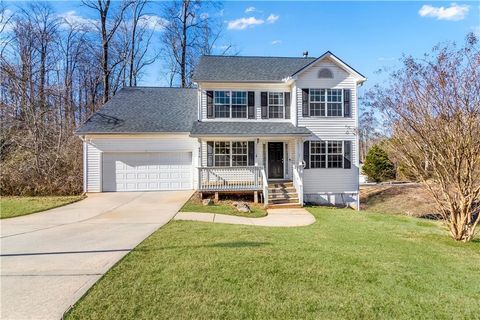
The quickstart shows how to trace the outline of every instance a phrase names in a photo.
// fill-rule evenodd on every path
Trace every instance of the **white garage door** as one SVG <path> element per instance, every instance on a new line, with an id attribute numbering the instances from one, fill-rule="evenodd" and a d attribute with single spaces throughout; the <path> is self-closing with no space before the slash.
<path id="1" fill-rule="evenodd" d="M 144 191 L 167 190 L 179 190 L 192 189 L 192 154 L 188 152 L 163 152 L 161 153 L 104 153 L 103 158 L 102 177 L 103 191 Z"/>

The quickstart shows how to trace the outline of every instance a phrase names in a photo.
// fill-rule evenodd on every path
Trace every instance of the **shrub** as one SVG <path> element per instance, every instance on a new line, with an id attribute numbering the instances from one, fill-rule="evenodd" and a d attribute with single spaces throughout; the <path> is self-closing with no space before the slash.
<path id="1" fill-rule="evenodd" d="M 366 160 L 363 166 L 363 173 L 367 175 L 369 179 L 376 182 L 380 182 L 393 179 L 395 178 L 395 169 L 394 165 L 388 156 L 385 150 L 378 145 L 374 145 L 367 153 Z"/>

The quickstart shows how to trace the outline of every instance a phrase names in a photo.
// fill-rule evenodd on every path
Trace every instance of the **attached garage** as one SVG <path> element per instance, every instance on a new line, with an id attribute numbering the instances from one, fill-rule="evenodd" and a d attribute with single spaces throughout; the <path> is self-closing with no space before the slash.
<path id="1" fill-rule="evenodd" d="M 134 152 L 122 153 L 112 153 L 108 152 L 103 154 L 102 165 L 102 191 L 153 191 L 176 190 L 184 190 L 193 189 L 193 181 L 192 152 L 150 152 L 138 153 Z"/>
<path id="2" fill-rule="evenodd" d="M 200 146 L 197 138 L 190 137 L 192 125 L 198 120 L 198 89 L 175 88 L 126 87 L 117 92 L 112 98 L 88 119 L 75 133 L 83 140 L 84 192 L 158 191 L 195 189 L 198 184 L 198 163 Z"/>

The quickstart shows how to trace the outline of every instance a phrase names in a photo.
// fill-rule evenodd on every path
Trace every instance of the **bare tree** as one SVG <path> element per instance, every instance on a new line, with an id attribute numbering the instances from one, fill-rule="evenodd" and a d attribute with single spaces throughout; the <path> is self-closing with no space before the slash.
<path id="1" fill-rule="evenodd" d="M 421 60 L 406 56 L 403 60 L 403 67 L 392 74 L 391 81 L 388 87 L 377 86 L 368 95 L 371 104 L 383 112 L 389 122 L 393 133 L 389 142 L 392 150 L 408 170 L 419 179 L 432 195 L 453 239 L 460 241 L 469 241 L 474 238 L 480 218 L 480 56 L 477 36 L 469 33 L 464 47 L 458 48 L 453 44 L 434 47 L 431 54 L 427 55 Z"/>
<path id="2" fill-rule="evenodd" d="M 374 110 L 367 108 L 360 108 L 359 127 L 359 149 L 360 161 L 364 161 L 367 154 L 370 148 L 377 143 L 380 139 L 381 135 L 378 131 L 378 121 L 376 116 Z"/>
<path id="3" fill-rule="evenodd" d="M 121 74 L 119 78 L 124 86 L 136 86 L 142 71 L 145 67 L 152 64 L 158 59 L 159 53 L 152 45 L 152 40 L 157 31 L 161 30 L 163 24 L 159 17 L 147 13 L 149 2 L 148 0 L 135 0 L 126 12 L 124 20 L 119 28 L 119 34 L 114 44 L 117 55 L 126 57 L 121 65 L 120 70 Z"/>
<path id="4" fill-rule="evenodd" d="M 99 16 L 99 22 L 98 29 L 100 33 L 102 48 L 101 60 L 103 76 L 103 88 L 104 92 L 103 101 L 105 103 L 110 99 L 110 78 L 112 71 L 116 64 L 120 63 L 122 61 L 118 61 L 112 65 L 110 62 L 110 45 L 115 35 L 118 28 L 122 22 L 125 10 L 131 5 L 131 1 L 123 1 L 114 13 L 112 13 L 111 2 L 110 0 L 84 0 L 83 3 L 88 7 L 96 11 Z"/>
<path id="5" fill-rule="evenodd" d="M 97 89 L 102 80 L 94 61 L 98 61 L 95 50 L 89 50 L 85 38 L 89 31 L 68 25 L 58 17 L 47 3 L 34 2 L 17 9 L 8 28 L 1 32 L 9 40 L 2 49 L 0 61 L 0 82 L 1 102 L 0 115 L 2 124 L 0 132 L 0 155 L 2 162 L 2 177 L 0 187 L 2 194 L 66 194 L 77 193 L 81 191 L 81 148 L 80 140 L 72 134 L 76 126 L 96 109 L 101 92 Z M 86 92 L 93 92 L 94 97 L 88 101 Z"/>
<path id="6" fill-rule="evenodd" d="M 198 0 L 176 0 L 166 4 L 163 9 L 163 17 L 165 21 L 168 21 L 163 32 L 162 42 L 165 64 L 169 71 L 170 84 L 174 84 L 174 79 L 178 78 L 180 87 L 188 87 L 192 85 L 191 78 L 199 58 L 203 54 L 211 54 L 216 43 L 221 38 L 222 28 L 222 24 L 217 22 L 219 17 L 212 17 L 207 11 L 217 4 L 210 2 Z M 231 46 L 223 48 L 221 54 L 226 54 L 230 51 Z"/>

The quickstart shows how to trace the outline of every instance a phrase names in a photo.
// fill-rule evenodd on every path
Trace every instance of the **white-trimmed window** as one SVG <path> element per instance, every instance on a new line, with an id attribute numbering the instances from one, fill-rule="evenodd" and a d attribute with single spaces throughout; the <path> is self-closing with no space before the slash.
<path id="1" fill-rule="evenodd" d="M 247 166 L 248 164 L 248 145 L 247 141 L 234 141 L 236 142 L 232 142 L 232 166 Z"/>
<path id="2" fill-rule="evenodd" d="M 215 118 L 247 118 L 247 92 L 243 91 L 214 91 L 214 112 Z"/>
<path id="3" fill-rule="evenodd" d="M 339 117 L 343 116 L 343 94 L 342 89 L 328 89 L 326 90 L 327 98 L 327 116 L 332 117 Z"/>
<path id="4" fill-rule="evenodd" d="M 343 141 L 327 141 L 327 167 L 330 168 L 343 168 Z"/>
<path id="5" fill-rule="evenodd" d="M 229 141 L 225 142 L 221 141 L 221 142 L 216 141 L 214 145 L 214 166 L 230 166 L 231 164 L 231 145 Z"/>
<path id="6" fill-rule="evenodd" d="M 310 102 L 309 100 L 310 106 L 310 116 L 325 116 L 325 89 L 311 89 L 310 92 L 309 96 Z"/>
<path id="7" fill-rule="evenodd" d="M 343 89 L 309 89 L 309 102 L 310 116 L 329 117 L 343 117 Z"/>
<path id="8" fill-rule="evenodd" d="M 269 92 L 268 95 L 268 117 L 271 119 L 283 119 L 284 117 L 284 106 L 285 108 L 284 99 L 284 93 L 282 92 Z"/>
<path id="9" fill-rule="evenodd" d="M 213 151 L 214 151 L 213 158 L 213 166 L 223 167 L 227 167 L 248 166 L 249 149 L 249 145 L 248 141 L 215 141 Z"/>
<path id="10" fill-rule="evenodd" d="M 231 104 L 230 96 L 230 92 L 228 91 L 215 91 L 214 94 L 214 108 L 215 118 L 229 118 L 230 116 L 230 102 Z"/>
<path id="11" fill-rule="evenodd" d="M 343 141 L 310 141 L 310 168 L 343 168 L 344 164 L 343 162 L 344 158 Z"/>
<path id="12" fill-rule="evenodd" d="M 247 92 L 243 91 L 232 91 L 232 109 L 231 107 L 232 112 L 231 117 L 234 118 L 247 118 Z"/>

